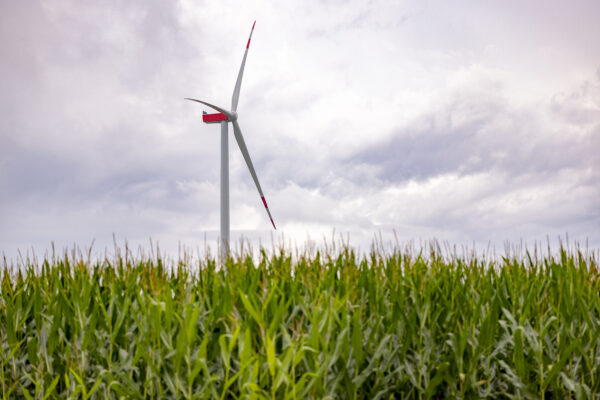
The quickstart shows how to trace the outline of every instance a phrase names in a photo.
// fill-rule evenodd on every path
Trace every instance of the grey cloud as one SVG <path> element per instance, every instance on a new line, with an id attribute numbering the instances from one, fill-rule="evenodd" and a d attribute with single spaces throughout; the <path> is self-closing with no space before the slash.
<path id="1" fill-rule="evenodd" d="M 587 129 L 591 126 L 597 125 L 600 120 L 600 83 L 589 79 L 574 90 L 564 93 L 559 93 L 553 96 L 551 104 L 552 108 L 552 112 L 557 113 L 562 117 L 563 121 L 570 125 Z"/>
<path id="2" fill-rule="evenodd" d="M 466 175 L 494 170 L 511 176 L 530 175 L 550 177 L 565 168 L 584 168 L 599 165 L 595 153 L 598 143 L 597 127 L 593 124 L 600 119 L 600 106 L 590 107 L 589 103 L 600 97 L 599 87 L 588 82 L 568 95 L 554 98 L 550 104 L 537 110 L 523 110 L 510 106 L 508 100 L 495 97 L 490 98 L 478 96 L 466 97 L 457 94 L 455 99 L 419 118 L 384 141 L 370 146 L 348 159 L 347 164 L 358 162 L 379 168 L 379 178 L 392 182 L 400 182 L 413 179 L 421 180 L 448 173 Z M 542 120 L 548 116 L 552 119 L 548 124 Z M 573 132 L 573 127 L 577 127 L 584 132 Z"/>

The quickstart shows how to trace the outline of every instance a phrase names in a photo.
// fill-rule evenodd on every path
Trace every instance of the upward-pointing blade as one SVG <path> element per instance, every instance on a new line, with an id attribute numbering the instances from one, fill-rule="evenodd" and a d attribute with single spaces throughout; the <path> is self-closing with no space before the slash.
<path id="1" fill-rule="evenodd" d="M 235 120 L 231 122 L 233 123 L 234 135 L 244 158 L 249 169 L 255 184 L 261 197 L 263 203 L 275 230 L 276 228 L 274 222 L 269 210 L 263 193 L 255 171 L 250 157 L 237 120 Z"/>
<path id="2" fill-rule="evenodd" d="M 231 111 L 236 112 L 239 99 L 241 85 L 245 64 L 252 35 L 256 21 L 254 21 L 251 31 L 244 54 L 241 66 L 238 75 L 237 79 L 232 98 L 232 104 Z"/>

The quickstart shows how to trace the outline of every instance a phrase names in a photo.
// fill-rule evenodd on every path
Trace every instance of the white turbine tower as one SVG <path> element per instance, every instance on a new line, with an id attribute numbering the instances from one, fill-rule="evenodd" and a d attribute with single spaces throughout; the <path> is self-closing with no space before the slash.
<path id="1" fill-rule="evenodd" d="M 242 79 L 251 38 L 256 21 L 255 21 L 252 27 L 236 82 L 232 98 L 232 103 L 230 111 L 201 100 L 186 98 L 186 100 L 194 101 L 205 105 L 219 112 L 211 115 L 203 111 L 203 122 L 208 123 L 221 123 L 221 156 L 220 221 L 221 256 L 223 261 L 228 254 L 230 244 L 229 240 L 230 236 L 229 201 L 229 170 L 228 147 L 228 123 L 231 122 L 233 126 L 234 135 L 243 156 L 274 228 L 276 228 L 269 210 L 249 154 L 239 125 L 237 120 L 238 116 L 236 112 L 239 98 Z"/>

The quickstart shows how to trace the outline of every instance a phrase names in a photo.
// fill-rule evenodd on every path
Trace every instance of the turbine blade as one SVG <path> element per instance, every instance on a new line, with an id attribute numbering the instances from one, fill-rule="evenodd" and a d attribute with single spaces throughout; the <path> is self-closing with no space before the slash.
<path id="1" fill-rule="evenodd" d="M 231 109 L 235 112 L 237 109 L 239 98 L 244 69 L 250 43 L 252 35 L 256 21 L 254 21 L 247 44 L 244 54 L 242 62 L 238 75 L 237 79 L 232 98 L 232 105 Z"/>
<path id="2" fill-rule="evenodd" d="M 191 98 L 185 98 L 185 99 L 203 104 L 211 108 L 224 114 L 229 118 L 232 119 L 232 113 L 224 109 L 206 102 L 204 101 Z"/>
<path id="3" fill-rule="evenodd" d="M 255 184 L 261 197 L 263 203 L 274 228 L 276 229 L 273 219 L 269 210 L 262 190 L 256 174 L 249 154 L 237 120 L 234 120 L 233 123 L 234 135 L 240 149 L 244 158 L 249 169 Z"/>

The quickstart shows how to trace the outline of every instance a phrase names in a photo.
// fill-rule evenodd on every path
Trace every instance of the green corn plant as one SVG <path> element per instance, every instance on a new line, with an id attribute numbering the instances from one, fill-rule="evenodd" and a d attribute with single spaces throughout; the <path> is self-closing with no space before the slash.
<path id="1" fill-rule="evenodd" d="M 134 257 L 128 252 L 92 262 L 74 252 L 33 264 L 0 267 L 0 395 L 3 399 L 16 398 L 38 399 L 59 398 L 293 399 L 328 398 L 369 399 L 412 398 L 422 399 L 495 397 L 516 398 L 590 398 L 600 391 L 600 281 L 596 253 L 561 247 L 557 253 L 540 256 L 537 252 L 493 258 L 442 252 L 435 242 L 427 249 L 385 249 L 378 245 L 364 255 L 347 245 L 329 246 L 310 252 L 281 248 L 269 253 L 261 248 L 258 253 L 239 252 L 221 267 L 209 256 L 192 263 L 189 256 L 170 264 L 156 255 Z"/>

